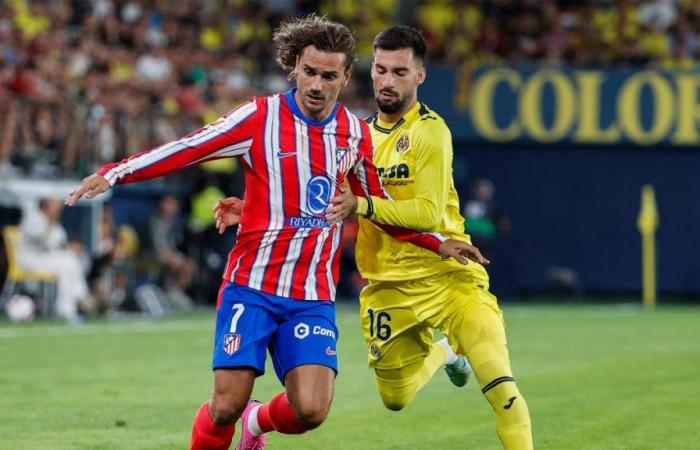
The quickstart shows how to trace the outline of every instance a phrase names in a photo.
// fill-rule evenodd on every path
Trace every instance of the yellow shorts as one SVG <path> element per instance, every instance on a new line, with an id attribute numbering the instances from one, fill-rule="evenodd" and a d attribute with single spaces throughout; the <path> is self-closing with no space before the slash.
<path id="1" fill-rule="evenodd" d="M 441 273 L 415 280 L 370 282 L 360 294 L 360 311 L 364 337 L 368 347 L 370 367 L 380 369 L 398 369 L 426 357 L 433 342 L 433 329 L 438 329 L 447 337 L 450 344 L 459 354 L 466 355 L 469 349 L 462 347 L 467 344 L 458 342 L 456 329 L 468 322 L 469 313 L 479 305 L 488 305 L 488 317 L 473 317 L 482 325 L 480 333 L 487 333 L 491 338 L 506 344 L 503 317 L 495 297 L 488 290 L 489 284 L 488 275 L 482 266 L 471 261 L 464 270 Z M 476 308 L 483 312 L 485 308 Z"/>

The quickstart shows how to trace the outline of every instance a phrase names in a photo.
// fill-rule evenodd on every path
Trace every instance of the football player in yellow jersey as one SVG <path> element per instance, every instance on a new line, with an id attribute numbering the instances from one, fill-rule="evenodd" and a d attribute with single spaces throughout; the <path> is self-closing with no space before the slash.
<path id="1" fill-rule="evenodd" d="M 514 380 L 509 359 L 502 313 L 495 298 L 489 291 L 489 277 L 482 265 L 472 260 L 465 266 L 452 259 L 443 259 L 422 249 L 394 239 L 369 221 L 388 223 L 422 231 L 437 232 L 452 239 L 468 241 L 452 176 L 453 151 L 450 132 L 443 119 L 417 99 L 417 88 L 425 79 L 426 44 L 421 34 L 408 26 L 393 26 L 375 37 L 372 76 L 379 111 L 368 119 L 373 136 L 374 158 L 385 188 L 393 200 L 358 197 L 358 213 L 361 217 L 355 257 L 361 274 L 370 281 L 360 295 L 362 325 L 369 352 L 369 365 L 374 369 L 380 395 L 388 409 L 399 410 L 408 404 L 439 367 L 445 365 L 454 384 L 464 384 L 468 369 L 462 358 L 457 358 L 450 347 L 468 358 L 482 391 L 494 410 L 498 435 L 506 449 L 532 449 L 531 424 L 527 405 Z M 448 338 L 449 344 L 432 343 L 432 329 L 438 329 Z"/>

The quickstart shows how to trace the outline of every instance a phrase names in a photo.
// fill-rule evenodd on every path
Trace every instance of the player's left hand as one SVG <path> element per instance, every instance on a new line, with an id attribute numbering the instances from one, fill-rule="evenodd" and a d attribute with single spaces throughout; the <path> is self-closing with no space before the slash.
<path id="1" fill-rule="evenodd" d="M 216 227 L 220 235 L 223 234 L 227 227 L 236 225 L 240 223 L 242 210 L 243 209 L 244 201 L 236 197 L 230 197 L 218 200 L 212 211 L 214 212 L 216 220 Z"/>
<path id="2" fill-rule="evenodd" d="M 68 206 L 74 206 L 80 198 L 84 197 L 90 199 L 110 189 L 110 184 L 102 175 L 95 173 L 83 179 L 81 185 L 70 193 L 68 198 L 65 199 L 64 204 Z"/>
<path id="3" fill-rule="evenodd" d="M 439 254 L 446 259 L 451 257 L 463 265 L 467 265 L 470 259 L 483 265 L 489 265 L 490 261 L 484 257 L 483 257 L 478 248 L 466 242 L 452 239 L 448 239 L 440 245 Z"/>
<path id="4" fill-rule="evenodd" d="M 340 189 L 341 194 L 332 199 L 332 205 L 327 209 L 325 218 L 329 223 L 330 226 L 343 221 L 342 220 L 346 217 L 356 212 L 358 205 L 358 200 L 352 192 L 347 186 L 341 186 Z"/>

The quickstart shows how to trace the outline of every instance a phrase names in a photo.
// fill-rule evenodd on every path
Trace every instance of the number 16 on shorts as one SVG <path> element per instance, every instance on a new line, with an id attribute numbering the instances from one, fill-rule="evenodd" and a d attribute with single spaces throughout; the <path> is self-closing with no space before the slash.
<path id="1" fill-rule="evenodd" d="M 392 332 L 390 324 L 391 322 L 391 316 L 386 311 L 376 311 L 370 308 L 367 312 L 370 321 L 369 330 L 370 337 L 372 338 L 376 336 L 383 341 L 387 341 L 391 336 Z"/>
<path id="2" fill-rule="evenodd" d="M 231 355 L 237 351 L 240 347 L 241 341 L 241 335 L 236 332 L 237 323 L 245 309 L 244 304 L 238 303 L 231 306 L 234 311 L 228 333 L 224 335 L 223 349 L 227 354 Z"/>

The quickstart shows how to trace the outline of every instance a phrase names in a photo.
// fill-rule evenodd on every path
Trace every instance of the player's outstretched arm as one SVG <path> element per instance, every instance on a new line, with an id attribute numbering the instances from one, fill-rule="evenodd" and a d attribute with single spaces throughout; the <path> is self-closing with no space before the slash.
<path id="1" fill-rule="evenodd" d="M 81 185 L 70 193 L 68 198 L 64 201 L 67 206 L 74 206 L 80 198 L 84 197 L 90 199 L 108 190 L 111 186 L 110 184 L 102 175 L 95 173 L 83 179 Z"/>
<path id="2" fill-rule="evenodd" d="M 111 185 L 137 182 L 159 177 L 191 167 L 211 160 L 234 157 L 244 157 L 250 150 L 254 135 L 259 127 L 256 101 L 250 101 L 233 110 L 215 121 L 181 138 L 152 149 L 138 153 L 120 161 L 106 164 L 95 174 L 83 180 L 83 184 L 66 200 L 66 204 L 72 205 L 82 196 L 89 198 L 107 190 Z"/>

